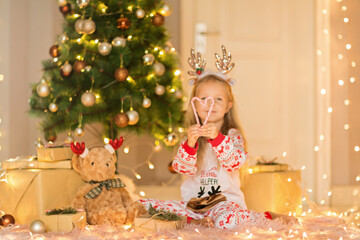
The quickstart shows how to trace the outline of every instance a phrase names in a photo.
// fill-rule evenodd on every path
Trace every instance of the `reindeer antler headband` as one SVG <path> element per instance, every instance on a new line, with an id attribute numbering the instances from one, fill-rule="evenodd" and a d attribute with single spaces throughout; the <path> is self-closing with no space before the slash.
<path id="1" fill-rule="evenodd" d="M 216 60 L 215 64 L 219 72 L 205 71 L 206 60 L 201 58 L 201 55 L 198 51 L 195 57 L 195 51 L 193 47 L 191 50 L 191 57 L 189 57 L 188 61 L 190 66 L 191 66 L 194 71 L 188 71 L 188 74 L 195 77 L 189 80 L 189 85 L 191 86 L 201 79 L 209 75 L 214 75 L 227 82 L 232 86 L 237 82 L 233 79 L 226 76 L 227 72 L 228 73 L 234 68 L 235 64 L 231 62 L 231 53 L 229 52 L 227 53 L 224 45 L 221 46 L 223 55 L 222 59 L 216 52 L 215 55 Z"/>

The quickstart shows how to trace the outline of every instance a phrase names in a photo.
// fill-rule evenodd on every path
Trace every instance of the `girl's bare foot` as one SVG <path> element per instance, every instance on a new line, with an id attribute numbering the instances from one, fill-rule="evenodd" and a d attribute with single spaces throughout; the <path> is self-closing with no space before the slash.
<path id="1" fill-rule="evenodd" d="M 197 220 L 195 219 L 191 219 L 190 224 L 192 224 L 204 226 L 213 228 L 214 226 L 214 224 L 210 217 L 205 217 L 202 219 Z"/>
<path id="2" fill-rule="evenodd" d="M 286 224 L 291 223 L 298 223 L 297 217 L 296 219 L 295 217 L 281 214 L 273 213 L 274 212 L 269 212 L 273 220 L 274 219 L 279 218 L 283 220 Z"/>

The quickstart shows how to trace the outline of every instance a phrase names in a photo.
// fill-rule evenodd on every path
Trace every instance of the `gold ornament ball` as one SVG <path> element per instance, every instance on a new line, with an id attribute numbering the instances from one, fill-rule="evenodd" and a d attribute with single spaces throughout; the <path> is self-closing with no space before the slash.
<path id="1" fill-rule="evenodd" d="M 94 105 L 96 101 L 96 97 L 95 97 L 94 93 L 90 92 L 86 92 L 82 94 L 81 98 L 81 102 L 84 106 L 89 107 L 93 106 Z"/>
<path id="2" fill-rule="evenodd" d="M 155 58 L 153 54 L 145 54 L 143 57 L 143 61 L 145 65 L 149 65 L 153 64 L 153 63 L 155 59 Z"/>
<path id="3" fill-rule="evenodd" d="M 58 136 L 51 134 L 50 135 L 46 137 L 46 139 L 49 143 L 50 141 L 53 142 L 58 138 L 56 137 Z"/>
<path id="4" fill-rule="evenodd" d="M 79 127 L 78 127 L 74 130 L 75 136 L 80 137 L 81 137 L 85 134 L 83 128 Z"/>
<path id="5" fill-rule="evenodd" d="M 181 99 L 183 95 L 181 91 L 180 90 L 176 90 L 174 93 L 175 97 L 179 99 Z"/>
<path id="6" fill-rule="evenodd" d="M 58 105 L 55 103 L 50 103 L 48 108 L 50 108 L 48 109 L 52 112 L 57 112 L 58 108 Z"/>
<path id="7" fill-rule="evenodd" d="M 155 26 L 159 26 L 163 25 L 165 20 L 164 16 L 159 13 L 156 13 L 153 18 L 152 21 L 152 22 Z"/>
<path id="8" fill-rule="evenodd" d="M 172 146 L 176 145 L 179 139 L 176 133 L 172 132 L 173 133 L 170 133 L 165 137 L 164 142 L 166 146 Z"/>
<path id="9" fill-rule="evenodd" d="M 44 233 L 46 231 L 46 227 L 44 222 L 40 220 L 34 220 L 30 225 L 30 230 L 32 233 L 39 234 Z"/>
<path id="10" fill-rule="evenodd" d="M 84 19 L 80 19 L 76 21 L 74 27 L 77 33 L 82 34 L 86 33 L 85 32 L 84 30 L 84 26 L 85 20 Z"/>
<path id="11" fill-rule="evenodd" d="M 66 77 L 70 75 L 72 71 L 72 68 L 71 63 L 70 65 L 67 61 L 60 69 L 60 72 L 62 76 Z"/>
<path id="12" fill-rule="evenodd" d="M 117 19 L 117 28 L 121 30 L 125 30 L 129 28 L 131 23 L 129 19 L 125 17 L 119 17 L 121 18 Z"/>
<path id="13" fill-rule="evenodd" d="M 67 5 L 61 6 L 59 8 L 60 12 L 64 15 L 66 15 L 70 13 L 71 11 L 71 4 L 69 3 L 65 4 Z"/>
<path id="14" fill-rule="evenodd" d="M 140 19 L 144 18 L 145 14 L 145 11 L 143 9 L 139 9 L 137 10 L 136 11 L 136 16 L 139 20 Z"/>
<path id="15" fill-rule="evenodd" d="M 110 54 L 112 47 L 113 46 L 109 43 L 107 42 L 103 42 L 98 45 L 98 50 L 99 52 L 102 56 L 106 56 Z"/>
<path id="16" fill-rule="evenodd" d="M 67 35 L 65 33 L 61 33 L 63 34 L 60 34 L 58 38 L 61 44 L 62 43 L 63 44 L 64 43 L 66 43 L 64 42 L 68 40 L 68 39 Z"/>
<path id="17" fill-rule="evenodd" d="M 74 68 L 75 72 L 79 73 L 83 71 L 82 70 L 86 67 L 86 62 L 81 60 L 76 60 L 74 64 Z"/>
<path id="18" fill-rule="evenodd" d="M 42 97 L 47 97 L 50 93 L 50 89 L 49 85 L 45 82 L 40 83 L 36 88 L 36 91 L 39 96 Z"/>
<path id="19" fill-rule="evenodd" d="M 135 110 L 131 110 L 126 113 L 128 116 L 129 120 L 128 124 L 131 125 L 135 125 L 139 120 L 139 116 L 138 112 L 135 111 Z"/>
<path id="20" fill-rule="evenodd" d="M 129 123 L 129 118 L 127 114 L 125 113 L 120 113 L 116 115 L 114 120 L 116 125 L 121 128 L 126 127 Z"/>
<path id="21" fill-rule="evenodd" d="M 61 8 L 61 6 L 65 6 L 67 4 L 67 0 L 58 0 L 58 4 Z"/>
<path id="22" fill-rule="evenodd" d="M 80 7 L 78 8 L 82 8 L 88 6 L 88 5 L 90 2 L 90 0 L 78 0 L 76 1 L 78 6 Z"/>
<path id="23" fill-rule="evenodd" d="M 53 58 L 60 56 L 60 53 L 58 45 L 54 45 L 50 48 L 49 52 L 50 56 L 55 57 Z"/>
<path id="24" fill-rule="evenodd" d="M 115 75 L 115 79 L 120 82 L 122 82 L 126 81 L 126 80 L 129 75 L 129 73 L 127 69 L 123 67 L 119 67 L 121 68 L 117 68 L 114 75 Z"/>
<path id="25" fill-rule="evenodd" d="M 164 86 L 160 85 L 158 85 L 157 87 L 156 85 L 155 92 L 158 96 L 159 94 L 159 96 L 164 94 L 165 93 L 165 89 Z"/>
<path id="26" fill-rule="evenodd" d="M 171 15 L 172 13 L 172 6 L 168 3 L 164 3 L 164 4 L 160 12 L 161 12 L 162 15 L 166 17 Z"/>
<path id="27" fill-rule="evenodd" d="M 15 224 L 15 219 L 12 215 L 8 214 L 3 215 L 0 219 L 0 226 L 2 226 L 6 227 L 11 224 Z"/>
<path id="28" fill-rule="evenodd" d="M 142 104 L 144 108 L 149 108 L 151 105 L 151 100 L 148 98 L 144 98 Z"/>
<path id="29" fill-rule="evenodd" d="M 96 25 L 94 21 L 90 19 L 88 19 L 84 21 L 83 26 L 83 32 L 89 34 L 90 34 L 94 33 L 96 29 Z"/>
<path id="30" fill-rule="evenodd" d="M 160 76 L 162 76 L 165 72 L 165 66 L 161 63 L 158 62 L 154 64 L 153 67 L 155 75 Z"/>
<path id="31" fill-rule="evenodd" d="M 112 45 L 115 47 L 120 47 L 118 46 L 125 47 L 126 43 L 126 39 L 122 37 L 115 37 L 112 41 Z"/>

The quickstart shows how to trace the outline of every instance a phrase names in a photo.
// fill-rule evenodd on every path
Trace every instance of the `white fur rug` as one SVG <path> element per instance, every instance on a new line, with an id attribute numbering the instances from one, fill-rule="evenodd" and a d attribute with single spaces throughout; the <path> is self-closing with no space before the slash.
<path id="1" fill-rule="evenodd" d="M 0 229 L 0 239 L 7 239 L 11 240 L 20 239 L 57 239 L 59 240 L 72 239 L 153 239 L 157 240 L 164 239 L 174 239 L 179 240 L 184 239 L 212 239 L 216 240 L 225 239 L 320 239 L 335 239 L 339 240 L 346 239 L 360 239 L 360 229 L 356 226 L 357 214 L 351 216 L 316 216 L 307 216 L 299 218 L 299 224 L 291 224 L 285 225 L 276 220 L 272 221 L 268 220 L 260 224 L 260 226 L 244 226 L 235 230 L 212 229 L 200 226 L 190 225 L 181 230 L 161 231 L 156 232 L 135 230 L 115 230 L 105 226 L 88 226 L 82 230 L 75 230 L 69 234 L 57 233 L 31 234 L 27 225 L 16 225 Z"/>

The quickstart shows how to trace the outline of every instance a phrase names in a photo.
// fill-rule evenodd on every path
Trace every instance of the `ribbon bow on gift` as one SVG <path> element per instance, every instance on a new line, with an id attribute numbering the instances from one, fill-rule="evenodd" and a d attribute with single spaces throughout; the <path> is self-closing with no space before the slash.
<path id="1" fill-rule="evenodd" d="M 97 197 L 102 191 L 103 187 L 105 186 L 108 191 L 111 188 L 119 188 L 126 187 L 126 185 L 121 181 L 122 180 L 118 178 L 116 179 L 112 179 L 104 181 L 100 181 L 100 182 L 96 181 L 92 181 L 88 182 L 91 184 L 96 184 L 100 183 L 99 186 L 96 187 L 90 190 L 84 197 L 84 198 L 88 199 L 92 199 Z"/>

